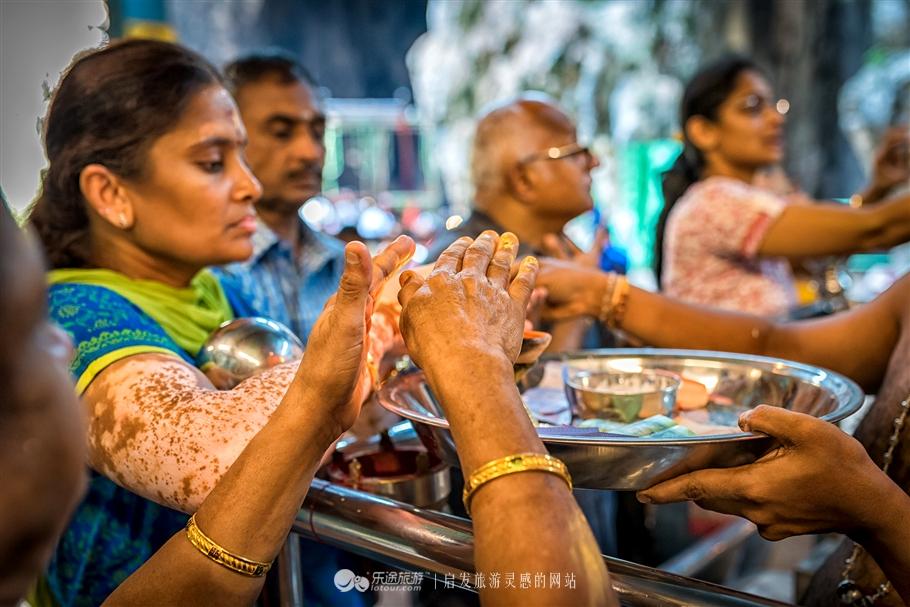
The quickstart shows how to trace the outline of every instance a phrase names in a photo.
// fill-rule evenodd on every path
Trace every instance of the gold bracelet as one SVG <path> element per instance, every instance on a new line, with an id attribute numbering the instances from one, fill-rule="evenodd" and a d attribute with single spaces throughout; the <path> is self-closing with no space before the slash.
<path id="1" fill-rule="evenodd" d="M 467 513 L 470 514 L 470 504 L 473 496 L 479 488 L 491 481 L 500 477 L 520 472 L 533 471 L 545 472 L 557 475 L 565 481 L 570 491 L 572 490 L 572 481 L 566 466 L 561 460 L 546 454 L 530 453 L 524 453 L 504 457 L 488 462 L 475 470 L 464 483 L 463 500 Z"/>
<path id="2" fill-rule="evenodd" d="M 600 312 L 597 319 L 604 324 L 609 325 L 609 320 L 612 316 L 612 302 L 617 283 L 617 276 L 610 272 L 607 276 L 608 282 L 604 290 L 601 300 Z"/>
<path id="3" fill-rule="evenodd" d="M 195 514 L 190 517 L 186 527 L 186 536 L 191 544 L 209 559 L 228 569 L 250 577 L 260 577 L 266 574 L 271 567 L 271 563 L 255 561 L 234 554 L 219 545 L 201 531 L 195 522 Z"/>
<path id="4" fill-rule="evenodd" d="M 618 276 L 611 298 L 610 315 L 607 321 L 607 325 L 612 329 L 618 329 L 622 321 L 625 311 L 630 290 L 630 286 L 628 280 L 625 276 Z"/>

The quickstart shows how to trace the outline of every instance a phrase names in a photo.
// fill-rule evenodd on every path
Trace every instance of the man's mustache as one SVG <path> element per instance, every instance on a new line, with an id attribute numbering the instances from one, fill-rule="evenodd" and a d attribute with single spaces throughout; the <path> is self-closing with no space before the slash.
<path id="1" fill-rule="evenodd" d="M 322 174 L 322 167 L 321 163 L 309 163 L 307 164 L 292 170 L 286 174 L 289 179 L 297 179 L 306 177 L 321 178 Z"/>

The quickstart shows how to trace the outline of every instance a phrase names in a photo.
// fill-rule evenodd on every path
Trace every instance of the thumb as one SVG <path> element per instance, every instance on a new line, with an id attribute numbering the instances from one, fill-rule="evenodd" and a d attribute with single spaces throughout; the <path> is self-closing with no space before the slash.
<path id="1" fill-rule="evenodd" d="M 339 315 L 338 320 L 352 319 L 362 323 L 364 316 L 364 310 L 370 287 L 372 274 L 371 258 L 365 244 L 358 242 L 350 242 L 345 247 L 345 264 L 335 302 L 335 310 Z"/>
<path id="2" fill-rule="evenodd" d="M 806 426 L 814 419 L 807 415 L 787 410 L 780 407 L 764 405 L 759 406 L 742 414 L 739 419 L 739 426 L 744 431 L 762 433 L 777 439 L 786 445 L 792 445 L 800 442 L 811 433 L 811 429 Z"/>

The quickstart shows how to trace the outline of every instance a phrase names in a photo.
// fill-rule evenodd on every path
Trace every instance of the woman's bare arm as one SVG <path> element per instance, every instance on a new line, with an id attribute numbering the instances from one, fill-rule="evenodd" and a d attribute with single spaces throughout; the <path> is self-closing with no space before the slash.
<path id="1" fill-rule="evenodd" d="M 826 367 L 844 374 L 858 382 L 869 392 L 874 392 L 881 381 L 900 332 L 903 305 L 910 299 L 910 275 L 873 301 L 846 312 L 820 319 L 788 323 L 778 323 L 752 315 L 723 311 L 686 303 L 657 293 L 631 288 L 621 329 L 651 345 L 658 347 L 715 350 L 773 356 Z M 609 280 L 607 275 L 558 260 L 544 260 L 537 284 L 548 289 L 550 306 L 547 316 L 558 318 L 584 315 L 597 317 L 601 311 L 603 296 Z"/>
<path id="2" fill-rule="evenodd" d="M 249 379 L 229 391 L 217 391 L 202 373 L 176 357 L 162 354 L 141 354 L 118 361 L 100 373 L 85 391 L 83 398 L 89 414 L 89 449 L 91 464 L 99 472 L 143 497 L 185 512 L 194 512 L 254 436 L 267 422 L 294 379 L 299 363 L 287 363 Z"/>
<path id="3" fill-rule="evenodd" d="M 218 482 L 196 512 L 197 524 L 207 535 L 232 552 L 253 560 L 272 562 L 276 557 L 307 491 L 323 454 L 335 439 L 324 406 L 315 392 L 293 387 L 275 410 L 269 421 L 247 444 L 240 455 L 220 480 L 209 474 L 207 482 Z M 105 605 L 170 604 L 224 604 L 251 605 L 261 590 L 265 578 L 250 578 L 229 570 L 208 559 L 189 543 L 181 530 L 174 536 L 108 598 Z M 189 498 L 182 495 L 180 503 L 187 506 Z"/>
<path id="4" fill-rule="evenodd" d="M 369 255 L 364 244 L 354 243 L 347 245 L 345 271 L 338 294 L 330 300 L 311 333 L 306 352 L 294 378 L 262 428 L 243 446 L 237 461 L 220 463 L 230 466 L 195 514 L 199 529 L 230 552 L 256 561 L 271 562 L 276 556 L 294 520 L 325 450 L 355 421 L 362 400 L 357 383 L 364 375 L 366 359 L 366 311 L 371 304 L 369 290 L 371 276 L 388 274 L 378 267 L 370 271 Z M 106 605 L 198 605 L 252 604 L 261 589 L 264 578 L 252 578 L 228 570 L 194 549 L 181 530 L 113 593 Z M 257 398 L 268 399 L 280 381 L 247 381 L 233 399 L 213 403 L 223 406 L 247 402 L 255 408 Z M 407 239 L 379 258 L 409 254 L 412 245 Z M 222 421 L 220 415 L 210 414 L 213 426 L 222 429 L 236 421 Z M 288 367 L 268 375 L 286 377 L 294 373 Z M 197 434 L 195 441 L 205 440 Z"/>
<path id="5" fill-rule="evenodd" d="M 308 368 L 290 363 L 276 367 L 247 380 L 228 392 L 216 390 L 201 372 L 175 356 L 160 354 L 139 354 L 117 362 L 104 369 L 89 385 L 83 396 L 89 419 L 88 440 L 91 466 L 129 490 L 164 505 L 187 512 L 194 512 L 254 436 L 265 425 L 292 383 L 317 385 L 326 377 L 331 377 L 341 363 L 327 359 L 321 363 L 325 368 L 317 369 L 311 356 Z M 392 244 L 375 258 L 374 283 L 380 284 L 410 253 L 408 238 Z M 369 373 L 363 372 L 358 387 L 359 398 L 365 398 L 371 386 Z M 360 356 L 360 350 L 351 350 L 349 357 Z"/>
<path id="6" fill-rule="evenodd" d="M 817 256 L 847 254 L 893 247 L 910 239 L 910 195 L 903 195 L 866 207 L 855 209 L 845 205 L 820 203 L 811 205 L 799 204 L 789 205 L 777 218 L 767 231 L 758 249 L 758 256 L 774 256 L 795 259 Z"/>

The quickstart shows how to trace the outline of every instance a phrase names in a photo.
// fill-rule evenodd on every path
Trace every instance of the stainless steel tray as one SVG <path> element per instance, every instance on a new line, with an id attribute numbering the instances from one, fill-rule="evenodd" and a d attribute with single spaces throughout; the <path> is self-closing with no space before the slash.
<path id="1" fill-rule="evenodd" d="M 625 371 L 646 368 L 670 370 L 701 382 L 716 394 L 728 397 L 739 408 L 752 408 L 760 404 L 780 406 L 816 416 L 835 423 L 859 410 L 864 394 L 855 383 L 839 374 L 820 368 L 775 358 L 703 351 L 651 349 L 613 349 L 577 352 L 563 358 L 573 364 L 592 364 Z M 774 446 L 773 440 L 765 435 L 735 431 L 728 434 L 672 439 L 654 439 L 597 435 L 568 427 L 539 428 L 538 432 L 551 454 L 565 461 L 577 487 L 592 489 L 633 490 L 643 489 L 663 480 L 697 469 L 738 466 L 752 461 Z M 382 406 L 411 421 L 422 442 L 449 464 L 459 465 L 455 445 L 442 409 L 427 385 L 422 371 L 414 370 L 391 378 L 375 395 Z"/>

